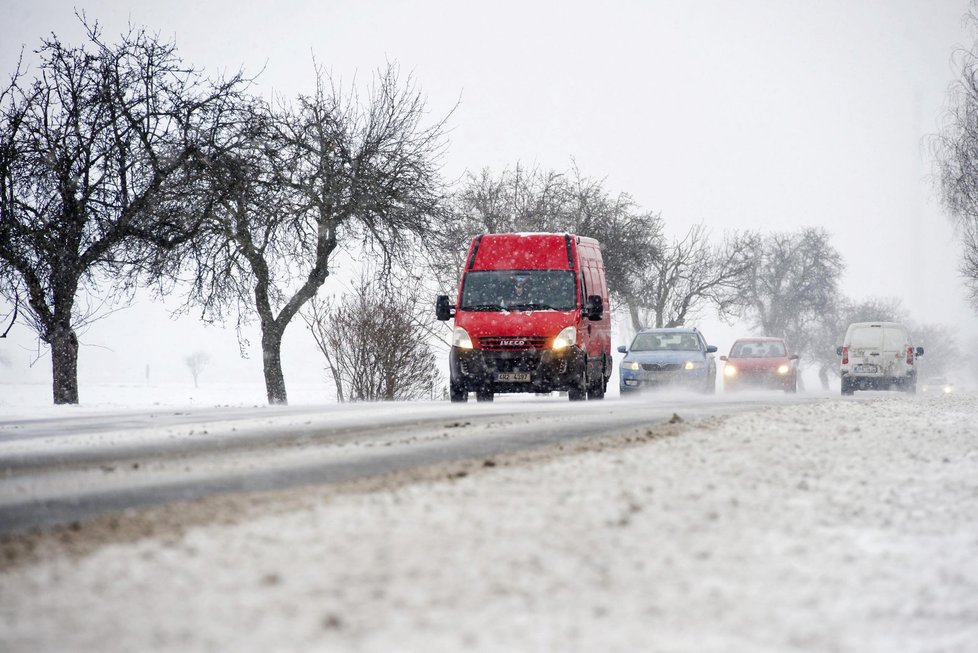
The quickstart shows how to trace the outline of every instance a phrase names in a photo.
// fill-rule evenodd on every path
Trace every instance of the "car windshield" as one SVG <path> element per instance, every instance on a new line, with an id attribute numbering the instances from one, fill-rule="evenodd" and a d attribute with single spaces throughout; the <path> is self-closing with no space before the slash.
<path id="1" fill-rule="evenodd" d="M 577 294 L 575 272 L 567 270 L 493 270 L 489 271 L 470 271 L 465 275 L 460 311 L 486 311 L 575 310 Z"/>
<path id="2" fill-rule="evenodd" d="M 640 333 L 635 336 L 630 349 L 632 351 L 701 351 L 700 342 L 696 335 L 691 333 Z"/>
<path id="3" fill-rule="evenodd" d="M 767 342 L 750 341 L 746 342 L 738 342 L 734 344 L 730 356 L 736 358 L 763 358 L 782 357 L 786 356 L 786 350 L 784 344 L 780 342 Z"/>

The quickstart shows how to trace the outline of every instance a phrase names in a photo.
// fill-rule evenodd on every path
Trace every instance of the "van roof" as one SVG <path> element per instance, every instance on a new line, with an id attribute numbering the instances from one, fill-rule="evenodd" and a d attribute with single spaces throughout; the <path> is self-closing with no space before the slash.
<path id="1" fill-rule="evenodd" d="M 854 328 L 877 327 L 898 328 L 906 330 L 906 328 L 904 324 L 896 322 L 857 322 L 849 325 L 850 329 Z"/>
<path id="2" fill-rule="evenodd" d="M 598 244 L 594 239 L 581 237 L 567 233 L 546 233 L 516 232 L 508 233 L 485 234 L 474 238 L 467 268 L 471 270 L 535 269 L 573 269 L 573 249 L 575 243 L 592 242 Z"/>

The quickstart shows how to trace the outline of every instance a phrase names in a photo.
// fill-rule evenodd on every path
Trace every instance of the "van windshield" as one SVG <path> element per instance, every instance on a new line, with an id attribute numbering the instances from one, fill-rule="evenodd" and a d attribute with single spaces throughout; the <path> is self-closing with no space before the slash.
<path id="1" fill-rule="evenodd" d="M 463 284 L 460 311 L 488 311 L 575 310 L 577 294 L 575 272 L 567 270 L 490 270 L 488 271 L 467 271 Z"/>

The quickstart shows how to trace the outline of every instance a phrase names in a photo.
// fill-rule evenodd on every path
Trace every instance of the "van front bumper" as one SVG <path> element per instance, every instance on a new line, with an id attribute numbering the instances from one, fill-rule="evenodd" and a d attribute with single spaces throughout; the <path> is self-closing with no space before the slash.
<path id="1" fill-rule="evenodd" d="M 565 390 L 580 382 L 588 359 L 584 351 L 575 346 L 559 350 L 538 350 L 492 351 L 488 350 L 451 348 L 449 358 L 451 382 L 457 387 L 468 390 L 489 389 L 495 392 L 511 393 L 528 392 L 538 393 Z M 510 374 L 529 374 L 529 381 L 504 380 Z"/>

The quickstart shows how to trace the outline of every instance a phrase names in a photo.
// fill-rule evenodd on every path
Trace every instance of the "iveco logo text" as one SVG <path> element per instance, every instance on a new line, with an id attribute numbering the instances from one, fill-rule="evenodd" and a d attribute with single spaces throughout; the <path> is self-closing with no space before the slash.
<path id="1" fill-rule="evenodd" d="M 526 341 L 524 340 L 502 340 L 500 344 L 502 346 L 511 347 L 526 346 Z"/>

